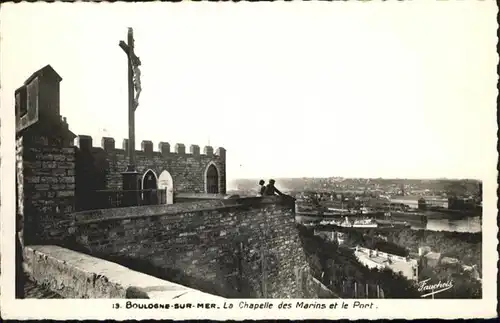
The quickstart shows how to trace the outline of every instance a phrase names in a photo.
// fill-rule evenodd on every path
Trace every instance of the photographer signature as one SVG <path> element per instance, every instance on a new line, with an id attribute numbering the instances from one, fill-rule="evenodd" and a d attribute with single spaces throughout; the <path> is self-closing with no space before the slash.
<path id="1" fill-rule="evenodd" d="M 422 298 L 440 293 L 452 288 L 454 286 L 453 285 L 452 281 L 443 282 L 439 281 L 438 283 L 432 284 L 427 284 L 430 280 L 430 278 L 425 280 L 418 282 L 417 287 L 418 285 L 418 291 L 421 292 L 431 292 L 421 295 Z"/>

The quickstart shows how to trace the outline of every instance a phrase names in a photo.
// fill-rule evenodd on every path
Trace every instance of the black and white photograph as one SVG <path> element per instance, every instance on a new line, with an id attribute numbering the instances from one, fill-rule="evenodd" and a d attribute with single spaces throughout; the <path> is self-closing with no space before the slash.
<path id="1" fill-rule="evenodd" d="M 496 316 L 497 174 L 497 7 L 494 1 L 421 1 L 260 2 L 41 3 L 2 3 L 1 18 L 1 269 L 0 310 L 3 318 L 105 318 L 270 318 L 484 318 Z M 35 305 L 31 314 L 22 303 L 49 300 L 51 305 Z M 93 302 L 91 306 L 66 304 L 67 300 Z"/>

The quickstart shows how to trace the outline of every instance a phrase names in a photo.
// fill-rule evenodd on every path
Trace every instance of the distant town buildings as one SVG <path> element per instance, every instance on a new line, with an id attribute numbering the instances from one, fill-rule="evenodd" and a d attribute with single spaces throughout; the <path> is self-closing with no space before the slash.
<path id="1" fill-rule="evenodd" d="M 409 196 L 395 196 L 390 199 L 390 204 L 403 204 L 407 206 L 411 209 L 447 209 L 462 210 L 473 209 L 476 205 L 474 198 L 462 197 L 453 197 L 447 198 L 439 196 Z M 480 202 L 477 206 L 481 206 Z"/>
<path id="2" fill-rule="evenodd" d="M 419 204 L 421 209 L 422 207 L 423 200 L 421 197 L 417 196 L 396 196 L 390 199 L 390 204 L 400 204 L 407 205 L 409 208 L 414 209 L 419 209 Z"/>
<path id="3" fill-rule="evenodd" d="M 427 196 L 422 198 L 425 200 L 425 204 L 427 208 L 437 207 L 438 208 L 443 208 L 447 209 L 449 206 L 449 202 L 448 198 L 446 198 L 435 196 Z"/>

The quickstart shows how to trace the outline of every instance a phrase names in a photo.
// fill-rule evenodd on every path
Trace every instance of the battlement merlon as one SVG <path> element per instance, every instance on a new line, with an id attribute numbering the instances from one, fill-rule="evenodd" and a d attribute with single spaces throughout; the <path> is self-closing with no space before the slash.
<path id="1" fill-rule="evenodd" d="M 204 149 L 204 154 L 208 156 L 212 156 L 214 151 L 213 152 L 213 147 L 209 146 L 205 146 Z"/>
<path id="2" fill-rule="evenodd" d="M 81 150 L 86 151 L 90 151 L 93 147 L 93 140 L 91 136 L 83 135 L 78 135 L 77 140 L 76 146 Z"/>
<path id="3" fill-rule="evenodd" d="M 153 154 L 153 145 L 152 141 L 144 140 L 141 143 L 141 149 L 144 153 L 149 154 Z"/>
<path id="4" fill-rule="evenodd" d="M 216 155 L 220 157 L 221 159 L 225 160 L 226 158 L 226 150 L 224 148 L 220 147 L 219 147 L 216 152 Z"/>
<path id="5" fill-rule="evenodd" d="M 195 156 L 201 155 L 200 154 L 200 147 L 197 145 L 191 145 L 190 148 L 190 153 Z"/>
<path id="6" fill-rule="evenodd" d="M 203 155 L 210 156 L 216 156 L 224 160 L 226 157 L 226 149 L 222 147 L 219 147 L 214 154 L 214 150 L 212 146 L 205 146 L 202 154 L 200 152 L 200 146 L 196 145 L 190 145 L 189 153 L 186 153 L 186 146 L 180 142 L 175 145 L 175 152 L 171 152 L 169 142 L 160 142 L 158 145 L 158 151 L 154 150 L 153 142 L 148 140 L 141 141 L 141 150 L 136 150 L 137 153 L 142 153 L 151 154 L 158 153 L 164 157 L 175 154 L 180 155 L 187 155 L 198 156 Z M 115 139 L 111 137 L 102 137 L 100 147 L 94 147 L 92 137 L 87 135 L 78 135 L 76 142 L 76 146 L 81 150 L 91 151 L 94 148 L 101 148 L 107 152 L 113 152 L 120 151 L 124 153 L 128 153 L 128 139 L 123 139 L 122 145 L 121 149 L 115 147 Z"/>
<path id="7" fill-rule="evenodd" d="M 185 153 L 185 145 L 181 143 L 177 143 L 175 146 L 175 152 L 180 155 L 184 155 Z"/>
<path id="8" fill-rule="evenodd" d="M 108 137 L 103 137 L 101 141 L 101 147 L 106 151 L 113 151 L 115 148 L 115 142 L 114 138 Z"/>
<path id="9" fill-rule="evenodd" d="M 159 151 L 161 152 L 162 156 L 165 156 L 171 153 L 170 150 L 170 144 L 167 142 L 160 142 L 158 146 Z"/>

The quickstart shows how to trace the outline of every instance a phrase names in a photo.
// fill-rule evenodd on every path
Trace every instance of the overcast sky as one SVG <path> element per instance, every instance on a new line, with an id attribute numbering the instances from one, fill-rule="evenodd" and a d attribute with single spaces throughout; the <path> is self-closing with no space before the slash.
<path id="1" fill-rule="evenodd" d="M 134 27 L 137 53 L 142 61 L 142 94 L 136 117 L 136 141 L 138 150 L 142 140 L 153 140 L 156 149 L 159 141 L 175 143 L 221 146 L 227 148 L 227 175 L 229 179 L 316 176 L 432 178 L 437 177 L 483 178 L 492 171 L 487 163 L 496 150 L 496 9 L 494 1 L 424 1 L 384 3 L 377 1 L 372 3 L 247 3 L 47 4 L 5 4 L 1 11 L 1 45 L 2 117 L 14 114 L 14 91 L 34 71 L 49 63 L 61 76 L 61 113 L 66 117 L 73 133 L 93 135 L 95 145 L 100 145 L 101 136 L 115 137 L 117 147 L 127 135 L 127 64 L 125 55 L 118 45 L 120 40 L 126 40 L 128 26 Z"/>

